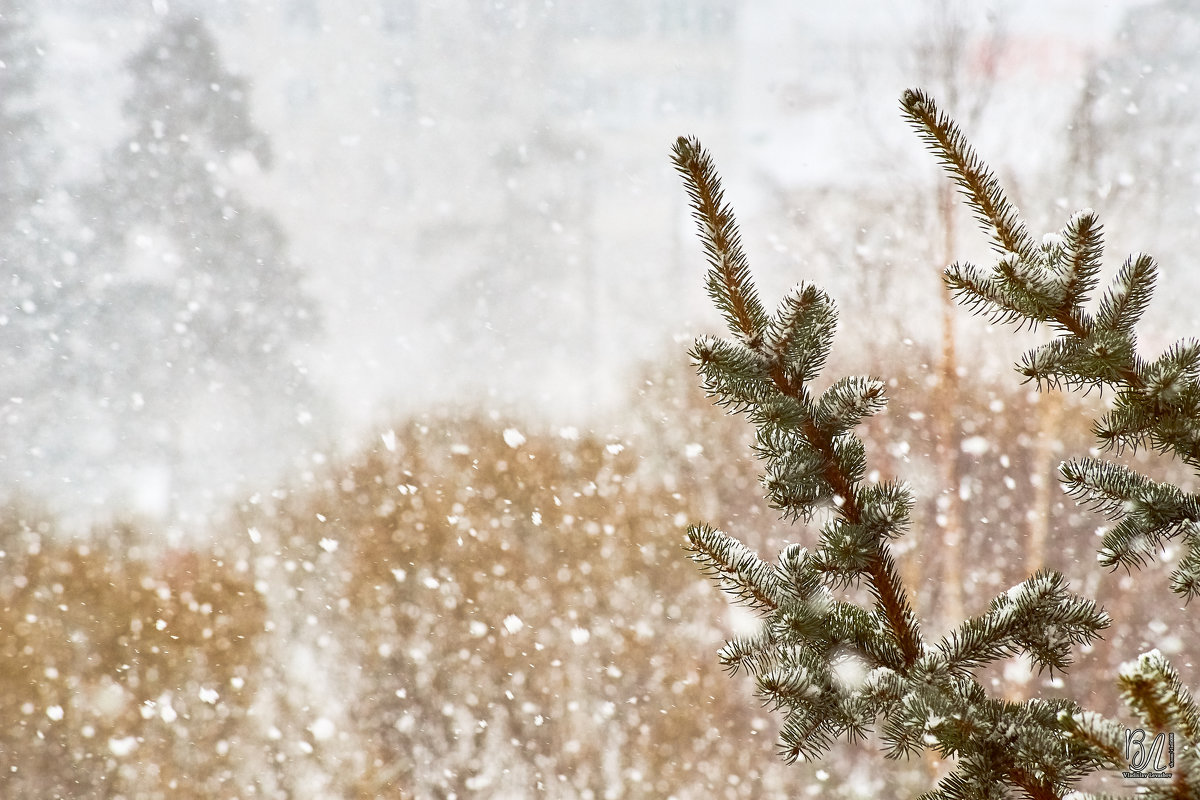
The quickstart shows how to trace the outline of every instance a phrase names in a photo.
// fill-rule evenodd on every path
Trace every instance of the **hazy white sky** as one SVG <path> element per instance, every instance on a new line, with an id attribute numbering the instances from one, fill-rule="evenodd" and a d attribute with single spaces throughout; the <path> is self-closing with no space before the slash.
<path id="1" fill-rule="evenodd" d="M 315 377 L 334 402 L 330 428 L 349 446 L 399 415 L 450 405 L 505 409 L 567 423 L 619 408 L 633 386 L 632 371 L 647 361 L 686 360 L 681 336 L 715 324 L 702 288 L 703 263 L 667 153 L 675 135 L 698 134 L 716 154 L 767 295 L 821 272 L 806 250 L 834 249 L 853 239 L 860 223 L 831 221 L 820 242 L 794 242 L 797 210 L 813 219 L 828 208 L 795 208 L 797 193 L 826 191 L 849 209 L 907 181 L 929 181 L 936 171 L 896 111 L 901 89 L 920 83 L 944 98 L 950 90 L 920 53 L 958 37 L 965 49 L 954 88 L 965 105 L 987 98 L 971 133 L 982 153 L 1024 190 L 1045 192 L 1038 179 L 1065 147 L 1067 119 L 1092 60 L 1111 51 L 1115 30 L 1128 11 L 1147 2 L 890 3 L 861 0 L 832 4 L 699 0 L 695 3 L 411 3 L 402 19 L 374 0 L 272 0 L 208 3 L 174 0 L 108 9 L 76 0 L 57 0 L 41 16 L 47 62 L 46 106 L 64 161 L 63 183 L 88 175 L 122 131 L 121 102 L 130 85 L 121 63 L 155 28 L 163 11 L 202 12 L 217 36 L 224 62 L 252 82 L 251 113 L 271 139 L 276 159 L 266 172 L 248 158 L 233 158 L 227 178 L 281 220 L 324 314 L 325 332 L 305 354 Z"/>

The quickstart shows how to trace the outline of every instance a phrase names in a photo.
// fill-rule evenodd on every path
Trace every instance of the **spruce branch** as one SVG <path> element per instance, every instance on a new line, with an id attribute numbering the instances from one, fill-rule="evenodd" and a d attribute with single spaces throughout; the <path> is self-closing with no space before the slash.
<path id="1" fill-rule="evenodd" d="M 1144 253 L 1126 259 L 1102 299 L 1096 315 L 1096 325 L 1102 329 L 1122 332 L 1132 336 L 1135 327 L 1151 298 L 1157 276 L 1157 266 L 1152 258 Z"/>
<path id="2" fill-rule="evenodd" d="M 1064 337 L 1058 337 L 1025 353 L 1016 370 L 1025 377 L 1027 381 L 1032 381 L 1040 388 L 1057 388 L 1064 385 L 1074 389 L 1102 385 L 1102 380 L 1089 372 L 1080 371 L 1078 365 L 1083 344 L 1080 340 Z"/>
<path id="3" fill-rule="evenodd" d="M 1189 600 L 1200 595 L 1200 525 L 1194 522 L 1189 522 L 1183 526 L 1184 534 L 1183 540 L 1186 550 L 1177 567 L 1170 577 L 1172 590 Z"/>
<path id="4" fill-rule="evenodd" d="M 1155 649 L 1142 654 L 1135 660 L 1122 664 L 1119 670 L 1118 685 L 1126 701 L 1153 730 L 1178 732 L 1193 743 L 1200 742 L 1200 713 L 1190 693 L 1180 680 L 1178 674 L 1159 650 Z"/>
<path id="5" fill-rule="evenodd" d="M 828 513 L 813 551 L 793 543 L 770 565 L 727 534 L 702 525 L 689 529 L 687 548 L 693 560 L 723 589 L 756 611 L 765 621 L 758 635 L 730 640 L 719 654 L 727 670 L 751 674 L 764 704 L 785 714 L 779 740 L 780 756 L 789 761 L 819 757 L 839 736 L 855 742 L 881 717 L 890 757 L 931 749 L 959 759 L 959 766 L 930 797 L 1006 796 L 1014 788 L 1032 797 L 1061 797 L 1078 778 L 1099 765 L 1102 755 L 1096 747 L 1070 739 L 1063 727 L 1080 709 L 1069 701 L 1006 703 L 988 697 L 971 671 L 1002 656 L 1024 653 L 1042 669 L 1063 670 L 1069 665 L 1071 646 L 1092 641 L 1110 621 L 1095 604 L 1069 594 L 1059 573 L 1040 572 L 993 603 L 987 614 L 966 622 L 934 647 L 925 643 L 889 545 L 907 529 L 913 501 L 909 487 L 896 481 L 866 482 L 866 449 L 853 430 L 887 402 L 883 382 L 873 377 L 843 376 L 817 395 L 810 386 L 827 360 L 837 317 L 834 302 L 819 288 L 802 284 L 784 296 L 774 316 L 760 318 L 752 279 L 740 253 L 727 255 L 736 236 L 732 213 L 723 203 L 713 162 L 695 140 L 679 139 L 674 153 L 710 256 L 709 289 L 735 340 L 702 337 L 691 352 L 704 386 L 718 403 L 747 415 L 756 428 L 754 450 L 764 464 L 763 487 L 769 503 L 786 518 L 810 520 L 819 508 Z M 1026 247 L 1029 259 L 1014 258 L 989 278 L 964 267 L 963 288 L 1010 304 L 1001 314 L 1088 327 L 1091 320 L 1063 311 L 1093 288 L 1100 238 L 1093 216 L 1079 215 L 1062 235 L 1034 246 L 983 165 L 972 155 L 962 158 L 964 186 L 976 188 L 978 212 L 995 219 L 998 240 Z M 869 608 L 835 600 L 831 591 L 850 586 L 865 587 L 873 600 Z M 846 664 L 866 679 L 846 681 Z M 948 137 L 957 149 L 966 146 L 957 135 Z M 722 239 L 713 231 L 734 231 Z"/>
<path id="6" fill-rule="evenodd" d="M 1200 475 L 1200 345 L 1194 340 L 1179 341 L 1151 363 L 1137 353 L 1136 327 L 1153 293 L 1158 268 L 1152 258 L 1142 253 L 1127 258 L 1100 299 L 1094 316 L 1084 306 L 1097 283 L 1103 249 L 1102 229 L 1094 211 L 1086 209 L 1073 215 L 1058 234 L 1048 235 L 1035 247 L 1018 213 L 1006 199 L 993 174 L 984 166 L 952 120 L 925 93 L 910 89 L 902 98 L 904 113 L 962 191 L 1001 254 L 990 275 L 969 265 L 953 264 L 945 272 L 946 283 L 961 303 L 995 321 L 1032 325 L 1049 322 L 1061 335 L 1023 355 L 1018 371 L 1041 388 L 1106 386 L 1114 390 L 1112 406 L 1095 424 L 1095 434 L 1104 448 L 1118 452 L 1146 447 L 1177 457 Z M 1107 566 L 1139 567 L 1149 560 L 1149 552 L 1200 519 L 1200 502 L 1177 488 L 1156 485 L 1123 468 L 1090 459 L 1067 463 L 1062 472 L 1067 492 L 1120 520 L 1105 536 L 1099 560 Z M 1171 590 L 1189 599 L 1198 593 L 1195 549 L 1186 538 L 1187 550 L 1170 582 Z"/>
<path id="7" fill-rule="evenodd" d="M 936 646 L 946 669 L 955 674 L 966 675 L 976 668 L 1004 657 L 1027 653 L 1039 670 L 1065 671 L 1070 663 L 1070 647 L 1074 644 L 1086 644 L 1099 638 L 1099 632 L 1111 624 L 1110 618 L 1093 602 L 1069 595 L 1065 590 L 1065 581 L 1059 573 L 1042 569 L 1028 579 L 992 601 L 986 614 L 966 621 Z"/>
<path id="8" fill-rule="evenodd" d="M 1200 515 L 1200 498 L 1185 493 L 1173 484 L 1157 482 L 1125 466 L 1090 458 L 1082 458 L 1064 462 L 1059 469 L 1065 491 L 1098 512 L 1115 519 L 1124 515 L 1137 516 L 1144 519 L 1155 528 L 1173 528 Z"/>
<path id="9" fill-rule="evenodd" d="M 786 598 L 788 590 L 773 567 L 760 559 L 735 537 L 705 525 L 689 527 L 686 548 L 691 554 L 691 559 L 724 590 L 753 609 L 764 611 L 774 611 Z"/>
<path id="10" fill-rule="evenodd" d="M 1046 321 L 1061 331 L 1056 339 L 1027 353 L 1017 369 L 1040 386 L 1107 386 L 1115 390 L 1112 407 L 1094 426 L 1103 447 L 1118 451 L 1146 446 L 1176 456 L 1200 475 L 1200 345 L 1190 339 L 1175 344 L 1151 363 L 1138 354 L 1135 328 L 1152 295 L 1158 267 L 1147 254 L 1131 255 L 1117 272 L 1092 315 L 1083 307 L 1095 286 L 1103 248 L 1102 233 L 1094 211 L 1078 211 L 1057 235 L 1048 235 L 1035 250 L 1018 215 L 951 120 L 923 93 L 909 90 L 901 101 L 907 116 L 964 193 L 1001 254 L 991 275 L 958 263 L 946 269 L 946 282 L 960 302 L 994 320 L 1032 326 Z M 1125 467 L 1091 458 L 1068 461 L 1059 468 L 1065 489 L 1078 500 L 1120 521 L 1104 534 L 1099 560 L 1106 566 L 1140 567 L 1167 538 L 1182 537 L 1185 552 L 1170 581 L 1171 590 L 1189 599 L 1200 593 L 1200 498 L 1172 484 L 1156 482 Z M 1107 623 L 1107 617 L 1088 601 L 1055 602 L 1056 582 L 1041 574 L 1026 583 L 1041 585 L 1037 593 L 1021 588 L 1015 597 L 997 598 L 985 616 L 967 622 L 937 647 L 939 656 L 955 675 L 980 662 L 1023 649 L 1042 667 L 1065 668 L 1068 641 L 1087 642 Z M 1200 751 L 1196 744 L 1200 718 L 1195 703 L 1165 658 L 1154 650 L 1121 667 L 1119 683 L 1128 705 L 1154 730 L 1176 730 L 1192 741 L 1181 753 L 1178 770 L 1169 784 L 1142 787 L 1144 797 L 1200 798 Z M 1028 796 L 1056 795 L 1090 767 L 1119 762 L 1123 755 L 1117 725 L 1093 713 L 1059 709 L 1060 732 L 1080 748 L 1079 757 L 1061 762 L 1062 771 L 1035 770 L 1032 783 L 1008 775 Z M 950 796 L 971 791 L 967 780 L 947 784 Z M 1041 632 L 1025 624 L 1039 617 L 1047 622 Z"/>
<path id="11" fill-rule="evenodd" d="M 814 379 L 823 367 L 828 356 L 837 319 L 836 308 L 832 300 L 817 287 L 801 284 L 787 293 L 782 300 L 778 312 L 770 320 L 766 333 L 765 349 L 774 364 L 784 366 L 784 383 L 789 386 L 799 386 Z"/>
<path id="12" fill-rule="evenodd" d="M 1090 294 L 1097 285 L 1103 250 L 1103 229 L 1093 209 L 1084 209 L 1073 215 L 1064 228 L 1064 256 L 1059 276 L 1064 286 L 1064 299 L 1074 311 L 1080 309 L 1088 302 Z M 1089 320 L 1081 316 L 1077 324 L 1084 330 Z"/>
<path id="13" fill-rule="evenodd" d="M 984 315 L 993 323 L 1012 323 L 1025 321 L 1025 311 L 1018 303 L 1016 299 L 1003 292 L 997 284 L 972 264 L 956 262 L 947 268 L 944 275 L 945 282 L 954 297 L 973 312 Z"/>
<path id="14" fill-rule="evenodd" d="M 817 400 L 814 417 L 819 427 L 835 436 L 848 432 L 865 418 L 883 409 L 887 403 L 884 383 L 878 379 L 859 376 L 847 376 L 835 382 Z"/>
<path id="15" fill-rule="evenodd" d="M 747 410 L 755 407 L 766 399 L 761 390 L 766 371 L 765 361 L 759 354 L 739 344 L 712 337 L 701 337 L 695 343 L 689 354 L 701 377 L 703 387 L 710 396 L 719 398 L 720 403 L 736 411 Z"/>
<path id="16" fill-rule="evenodd" d="M 1085 746 L 1103 755 L 1105 759 L 1103 767 L 1107 769 L 1118 769 L 1125 758 L 1123 735 L 1123 728 L 1115 722 L 1093 711 L 1080 711 L 1070 715 L 1063 714 L 1062 718 L 1066 725 L 1067 734 Z"/>
<path id="17" fill-rule="evenodd" d="M 752 674 L 760 674 L 773 665 L 775 639 L 771 627 L 763 627 L 754 637 L 738 637 L 727 642 L 718 652 L 718 658 L 731 676 L 736 675 L 743 669 Z"/>
<path id="18" fill-rule="evenodd" d="M 760 343 L 767 321 L 767 315 L 750 280 L 747 260 L 741 246 L 740 235 L 732 210 L 724 199 L 722 187 L 711 159 L 696 139 L 680 137 L 673 147 L 673 157 L 676 168 L 685 181 L 710 267 L 707 276 L 707 287 L 711 298 L 724 315 L 731 329 L 736 332 L 744 343 L 753 347 Z"/>
<path id="19" fill-rule="evenodd" d="M 1028 262 L 1035 262 L 1036 246 L 1020 218 L 1016 209 L 1008 200 L 995 176 L 977 155 L 953 120 L 938 108 L 931 97 L 918 88 L 905 91 L 902 97 L 902 111 L 952 177 L 974 211 L 978 221 L 991 232 L 1001 253 L 1014 253 Z"/>
<path id="20" fill-rule="evenodd" d="M 908 526 L 913 495 L 901 482 L 866 482 L 866 452 L 854 428 L 886 403 L 883 383 L 874 377 L 843 377 L 818 394 L 812 387 L 830 352 L 836 318 L 834 302 L 818 288 L 800 284 L 769 317 L 760 303 L 711 159 L 693 138 L 675 142 L 675 165 L 685 181 L 708 258 L 707 287 L 734 340 L 702 337 L 691 352 L 705 388 L 721 404 L 747 415 L 756 428 L 754 449 L 764 463 L 763 486 L 769 502 L 787 518 L 810 520 L 819 508 L 828 513 L 813 550 L 790 544 L 772 565 L 730 535 L 702 524 L 689 529 L 686 548 L 704 573 L 764 619 L 759 634 L 726 642 L 719 659 L 731 673 L 747 671 L 766 705 L 785 714 L 778 751 L 788 762 L 819 757 L 838 737 L 857 742 L 882 717 L 881 735 L 891 758 L 932 749 L 958 762 L 927 798 L 1065 797 L 1082 777 L 1120 755 L 1114 724 L 1061 699 L 1011 703 L 988 696 L 973 672 L 998 658 L 1023 654 L 1041 670 L 1066 671 L 1073 647 L 1096 640 L 1111 620 L 1094 602 L 1069 594 L 1061 573 L 1040 570 L 932 645 L 925 643 L 889 546 Z M 1097 283 L 1104 238 L 1094 211 L 1079 212 L 1057 233 L 1035 242 L 995 179 L 950 119 L 922 92 L 905 93 L 904 111 L 949 171 L 1001 253 L 990 274 L 964 264 L 948 268 L 946 281 L 961 301 L 995 320 L 1035 326 L 1044 322 L 1060 332 L 1054 340 L 1027 353 L 1020 369 L 1040 385 L 1106 385 L 1116 389 L 1112 408 L 1095 426 L 1101 442 L 1114 449 L 1148 446 L 1174 454 L 1200 471 L 1200 343 L 1183 341 L 1150 363 L 1138 355 L 1134 328 L 1152 293 L 1155 268 L 1148 256 L 1131 257 L 1113 280 L 1093 316 L 1083 307 Z M 1101 558 L 1111 565 L 1137 566 L 1167 538 L 1181 537 L 1187 549 L 1172 579 L 1172 589 L 1190 598 L 1200 586 L 1200 500 L 1183 490 L 1098 459 L 1078 459 L 1061 467 L 1067 491 L 1119 521 L 1105 535 Z M 1200 725 L 1194 701 L 1164 658 L 1150 653 L 1122 672 L 1122 690 L 1141 717 L 1193 737 Z M 1171 796 L 1192 796 L 1200 761 L 1188 746 Z M 873 600 L 868 608 L 835 599 L 834 589 L 864 586 Z"/>
<path id="21" fill-rule="evenodd" d="M 802 285 L 785 295 L 775 315 L 765 317 L 740 247 L 733 212 L 724 202 L 720 182 L 710 156 L 695 139 L 680 137 L 673 148 L 673 160 L 687 187 L 695 220 L 709 256 L 708 288 L 732 333 L 762 361 L 768 380 L 757 374 L 753 358 L 714 344 L 711 336 L 698 341 L 693 352 L 707 389 L 736 410 L 748 411 L 758 428 L 758 450 L 767 462 L 764 483 L 771 505 L 792 518 L 808 519 L 820 504 L 832 501 L 847 524 L 858 525 L 863 511 L 858 495 L 864 464 L 862 444 L 853 434 L 837 431 L 838 396 L 861 404 L 864 413 L 878 409 L 884 401 L 882 387 L 865 380 L 853 385 L 860 395 L 857 399 L 846 396 L 850 384 L 843 384 L 818 408 L 811 399 L 808 386 L 826 360 L 836 319 L 834 303 L 818 288 Z M 910 664 L 921 654 L 920 629 L 885 544 L 879 539 L 856 571 L 868 580 L 895 641 Z M 840 413 L 854 413 L 843 404 Z"/>

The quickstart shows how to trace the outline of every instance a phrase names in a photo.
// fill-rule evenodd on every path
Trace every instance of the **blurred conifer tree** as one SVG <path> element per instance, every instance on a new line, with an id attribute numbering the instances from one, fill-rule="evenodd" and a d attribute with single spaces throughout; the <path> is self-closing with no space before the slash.
<path id="1" fill-rule="evenodd" d="M 317 399 L 296 352 L 318 330 L 315 305 L 302 288 L 302 272 L 288 254 L 285 234 L 273 217 L 249 204 L 235 187 L 239 171 L 270 166 L 268 140 L 251 122 L 249 86 L 222 66 L 214 39 L 200 18 L 169 15 L 128 62 L 133 85 L 124 107 L 129 131 L 103 161 L 100 181 L 81 190 L 79 200 L 87 229 L 83 255 L 95 301 L 89 316 L 75 326 L 78 357 L 75 383 L 89 387 L 97 401 L 89 411 L 111 435 L 95 445 L 112 459 L 108 464 L 157 464 L 166 478 L 171 505 L 198 489 L 211 490 L 212 460 L 223 462 L 222 472 L 236 476 L 280 466 L 281 455 L 299 451 Z M 88 461 L 106 462 L 98 451 Z"/>
<path id="2" fill-rule="evenodd" d="M 64 351 L 62 334 L 70 309 L 81 304 L 73 271 L 75 260 L 72 253 L 55 252 L 50 243 L 55 239 L 47 202 L 53 191 L 56 164 L 54 144 L 39 113 L 37 96 L 41 82 L 44 54 L 36 33 L 36 18 L 28 3 L 4 2 L 0 4 L 0 234 L 0 268 L 6 301 L 0 309 L 0 442 L 0 468 L 10 491 L 27 487 L 30 481 L 47 472 L 46 461 L 61 429 L 61 409 L 37 400 L 56 396 Z"/>

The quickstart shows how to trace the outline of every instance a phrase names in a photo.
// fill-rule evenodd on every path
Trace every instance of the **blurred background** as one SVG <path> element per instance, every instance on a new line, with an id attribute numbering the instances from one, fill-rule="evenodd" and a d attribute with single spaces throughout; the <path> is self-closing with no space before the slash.
<path id="1" fill-rule="evenodd" d="M 1041 333 L 1000 333 L 949 302 L 938 275 L 954 259 L 988 263 L 989 247 L 897 109 L 904 87 L 926 87 L 960 123 L 1037 232 L 1057 230 L 1077 208 L 1095 207 L 1107 229 L 1109 274 L 1133 251 L 1155 254 L 1163 273 L 1140 337 L 1147 355 L 1200 328 L 1195 257 L 1200 206 L 1200 3 L 1188 0 L 800 4 L 725 0 L 337 0 L 2 0 L 0 7 L 0 451 L 0 681 L 8 730 L 0 741 L 0 794 L 36 797 L 610 797 L 911 796 L 929 787 L 947 764 L 883 764 L 871 747 L 840 747 L 825 765 L 786 768 L 773 757 L 774 725 L 742 678 L 722 675 L 713 651 L 747 622 L 681 558 L 682 530 L 700 518 L 726 527 L 769 558 L 784 541 L 813 541 L 816 530 L 781 525 L 760 501 L 746 424 L 708 405 L 686 363 L 691 338 L 719 324 L 703 292 L 703 258 L 668 151 L 676 135 L 697 135 L 714 154 L 765 299 L 804 279 L 823 285 L 843 314 L 829 375 L 868 371 L 889 380 L 893 405 L 864 431 L 876 474 L 910 480 L 923 500 L 912 534 L 899 544 L 906 577 L 929 633 L 942 632 L 1042 565 L 1065 571 L 1075 590 L 1102 601 L 1120 624 L 1065 677 L 1033 676 L 1019 659 L 983 678 L 1006 697 L 1058 692 L 1119 716 L 1112 670 L 1154 645 L 1195 685 L 1195 624 L 1165 588 L 1177 549 L 1133 577 L 1096 568 L 1098 518 L 1060 495 L 1053 468 L 1092 446 L 1089 424 L 1106 399 L 1035 393 L 1010 368 Z M 1153 455 L 1133 460 L 1157 477 L 1179 476 Z"/>

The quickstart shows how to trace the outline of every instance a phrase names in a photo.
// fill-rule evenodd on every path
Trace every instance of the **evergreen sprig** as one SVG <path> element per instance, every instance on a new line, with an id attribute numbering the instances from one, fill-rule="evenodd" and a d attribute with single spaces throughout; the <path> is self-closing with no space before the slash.
<path id="1" fill-rule="evenodd" d="M 1171 781 L 1157 780 L 1139 788 L 1139 798 L 1153 798 L 1157 800 L 1192 800 L 1200 796 L 1200 710 L 1176 672 L 1158 649 L 1141 654 L 1136 660 L 1121 664 L 1118 675 L 1118 687 L 1127 704 L 1137 713 L 1152 734 L 1177 733 L 1181 741 L 1174 743 L 1174 763 L 1171 767 Z M 1159 752 L 1150 754 L 1157 760 L 1169 754 Z M 1152 745 L 1154 737 L 1143 742 L 1139 746 Z"/>
<path id="2" fill-rule="evenodd" d="M 1139 656 L 1136 660 L 1122 664 L 1119 672 L 1118 685 L 1125 700 L 1154 731 L 1177 731 L 1193 743 L 1200 743 L 1200 712 L 1186 687 L 1181 682 L 1178 674 L 1161 653 L 1155 648 Z"/>
<path id="3" fill-rule="evenodd" d="M 926 643 L 889 547 L 909 527 L 913 498 L 908 486 L 896 481 L 868 482 L 865 449 L 854 428 L 887 403 L 882 380 L 858 375 L 836 379 L 819 393 L 812 385 L 828 359 L 836 320 L 835 304 L 821 289 L 804 283 L 785 295 L 775 314 L 768 317 L 759 302 L 731 209 L 726 205 L 713 161 L 695 139 L 679 138 L 673 149 L 674 164 L 685 181 L 709 264 L 707 287 L 733 338 L 701 337 L 690 352 L 705 388 L 718 404 L 747 415 L 756 429 L 754 450 L 763 462 L 763 485 L 768 502 L 786 518 L 810 520 L 820 512 L 826 517 L 813 550 L 792 543 L 770 564 L 729 534 L 702 524 L 689 528 L 686 546 L 691 558 L 723 589 L 763 617 L 758 634 L 728 641 L 719 654 L 726 670 L 751 674 L 763 703 L 784 714 L 778 749 L 786 761 L 819 758 L 839 736 L 856 742 L 882 717 L 881 735 L 891 757 L 930 749 L 958 758 L 958 766 L 927 798 L 1007 797 L 1013 790 L 1035 798 L 1059 798 L 1110 755 L 1098 737 L 1073 736 L 1081 710 L 1068 700 L 1009 703 L 988 697 L 972 671 L 1001 657 L 1022 653 L 1042 669 L 1065 670 L 1072 645 L 1093 641 L 1110 620 L 1095 604 L 1067 593 L 1062 575 L 1044 570 L 993 602 L 986 615 L 967 621 L 937 644 Z M 1081 300 L 1091 288 L 1099 253 L 1098 225 L 1080 216 L 1061 238 L 1036 246 L 984 167 L 973 155 L 961 157 L 965 142 L 954 132 L 948 136 L 965 186 L 979 188 L 975 210 L 981 217 L 998 220 L 996 243 L 1058 266 L 1052 277 L 1028 268 L 1027 260 L 1010 260 L 1003 279 L 1025 293 L 1006 313 L 1016 319 L 1029 310 L 1049 319 L 1063 302 Z M 835 591 L 865 586 L 873 601 L 869 608 L 836 599 Z"/>
<path id="4" fill-rule="evenodd" d="M 706 280 L 709 295 L 725 317 L 730 328 L 746 344 L 753 346 L 761 344 L 761 335 L 768 319 L 750 279 L 748 263 L 741 246 L 740 237 L 731 207 L 726 203 L 711 157 L 692 142 L 682 141 L 676 145 L 675 165 L 684 178 L 709 264 Z"/>
<path id="5" fill-rule="evenodd" d="M 1087 644 L 1097 639 L 1099 630 L 1111 624 L 1108 615 L 1093 602 L 1066 593 L 1064 577 L 1055 571 L 1041 570 L 1025 581 L 992 600 L 985 615 L 968 620 L 949 634 L 936 648 L 945 668 L 953 673 L 962 674 L 1004 657 L 1026 653 L 1038 669 L 1065 671 L 1070 663 L 1070 647 L 1074 644 Z"/>
<path id="6" fill-rule="evenodd" d="M 867 507 L 885 500 L 859 493 L 865 461 L 862 443 L 849 429 L 854 421 L 882 408 L 885 401 L 881 382 L 866 377 L 835 384 L 815 402 L 808 386 L 826 360 L 832 341 L 837 311 L 831 299 L 817 287 L 801 285 L 785 295 L 775 315 L 733 311 L 743 306 L 761 309 L 740 244 L 740 235 L 731 209 L 723 201 L 723 192 L 713 162 L 697 140 L 680 137 L 672 150 L 676 170 L 683 176 L 709 262 L 707 289 L 740 345 L 709 337 L 698 340 L 692 352 L 707 391 L 721 403 L 747 413 L 758 429 L 757 450 L 767 463 L 763 483 L 771 504 L 789 517 L 808 519 L 824 503 L 832 503 L 845 526 L 859 526 L 865 511 L 873 519 L 886 519 L 896 506 L 895 498 L 888 498 L 886 510 Z M 857 567 L 834 564 L 850 581 L 867 580 L 878 597 L 883 618 L 908 664 L 920 655 L 919 625 L 899 581 L 899 576 L 880 535 L 861 556 Z M 701 528 L 689 532 L 689 545 L 696 554 Z M 829 569 L 828 559 L 820 558 L 822 566 Z M 911 497 L 900 504 L 910 507 Z"/>
<path id="7" fill-rule="evenodd" d="M 1017 369 L 1040 386 L 1105 386 L 1114 389 L 1112 408 L 1094 426 L 1103 447 L 1118 452 L 1146 446 L 1175 455 L 1200 475 L 1200 344 L 1194 340 L 1179 341 L 1152 363 L 1138 355 L 1135 327 L 1152 296 L 1157 269 L 1153 259 L 1143 253 L 1126 259 L 1092 313 L 1084 306 L 1097 285 L 1103 247 L 1102 230 L 1094 210 L 1076 212 L 1057 235 L 1049 235 L 1035 247 L 1018 212 L 952 120 L 924 92 L 909 89 L 902 98 L 902 110 L 960 188 L 982 226 L 990 233 L 1000 255 L 990 275 L 969 264 L 952 264 L 944 273 L 948 286 L 965 305 L 995 321 L 1033 325 L 1045 322 L 1060 331 L 1055 339 L 1026 353 Z M 1147 548 L 1188 530 L 1187 523 L 1200 522 L 1200 502 L 1172 486 L 1170 493 L 1129 469 L 1090 460 L 1064 463 L 1061 475 L 1070 493 L 1123 520 L 1106 533 L 1100 562 L 1108 566 L 1138 567 L 1147 561 Z M 1200 557 L 1195 536 L 1184 536 L 1184 556 L 1171 580 L 1171 589 L 1189 599 L 1200 593 Z"/>
<path id="8" fill-rule="evenodd" d="M 1094 426 L 1103 447 L 1118 452 L 1146 446 L 1174 455 L 1200 475 L 1200 342 L 1181 340 L 1152 362 L 1138 355 L 1136 327 L 1152 296 L 1158 266 L 1147 254 L 1131 255 L 1119 269 L 1092 314 L 1085 306 L 1098 283 L 1103 247 L 1102 227 L 1091 209 L 1074 214 L 1061 231 L 1034 245 L 1017 210 L 952 120 L 924 92 L 909 89 L 902 97 L 903 112 L 958 186 L 1000 254 L 990 274 L 968 264 L 954 264 L 945 269 L 946 284 L 963 304 L 995 321 L 1034 326 L 1044 322 L 1059 332 L 1053 340 L 1025 354 L 1017 370 L 1040 386 L 1107 387 L 1114 391 L 1111 408 Z M 1171 590 L 1189 600 L 1200 594 L 1200 498 L 1170 483 L 1157 482 L 1123 466 L 1090 457 L 1066 461 L 1059 470 L 1067 493 L 1119 522 L 1105 532 L 1098 560 L 1107 567 L 1140 567 L 1170 539 L 1181 538 L 1184 552 L 1170 580 Z M 987 613 L 955 630 L 937 650 L 947 669 L 956 674 L 985 660 L 1023 650 L 1042 668 L 1065 669 L 1070 645 L 1094 638 L 1101 611 L 1088 601 L 1056 600 L 1061 588 L 1049 573 L 1040 573 L 994 602 Z M 1200 717 L 1191 696 L 1165 658 L 1155 650 L 1122 667 L 1119 684 L 1126 701 L 1149 727 L 1180 733 L 1187 740 L 1174 779 L 1168 786 L 1149 785 L 1143 796 L 1200 798 Z M 1095 714 L 1079 711 L 1062 716 L 1060 732 L 1101 763 L 1115 764 L 1123 754 L 1117 726 Z"/>

